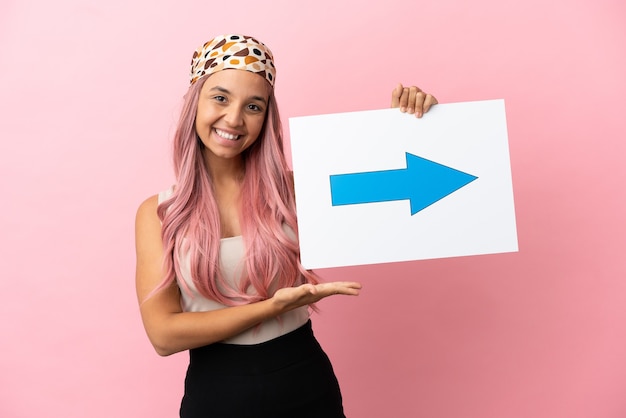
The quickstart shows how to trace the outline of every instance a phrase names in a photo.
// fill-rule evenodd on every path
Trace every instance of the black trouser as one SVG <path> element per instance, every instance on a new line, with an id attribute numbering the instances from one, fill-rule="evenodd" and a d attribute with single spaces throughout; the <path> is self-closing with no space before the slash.
<path id="1" fill-rule="evenodd" d="M 190 350 L 190 362 L 185 381 L 185 392 L 181 405 L 180 418 L 345 418 L 339 386 L 328 358 L 313 335 L 311 324 L 309 320 L 305 325 L 285 335 L 263 343 L 254 345 L 214 344 Z"/>

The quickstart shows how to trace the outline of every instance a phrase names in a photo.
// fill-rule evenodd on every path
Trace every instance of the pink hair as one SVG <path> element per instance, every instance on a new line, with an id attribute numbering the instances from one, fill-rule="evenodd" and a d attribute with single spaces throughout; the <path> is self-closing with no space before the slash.
<path id="1" fill-rule="evenodd" d="M 245 174 L 241 190 L 241 206 L 240 221 L 245 247 L 245 272 L 236 288 L 226 282 L 221 273 L 219 263 L 219 251 L 221 234 L 219 213 L 210 175 L 203 157 L 203 145 L 195 132 L 195 120 L 200 90 L 209 76 L 205 76 L 191 85 L 185 97 L 178 126 L 174 137 L 173 152 L 174 167 L 177 183 L 172 197 L 159 205 L 158 214 L 162 222 L 162 237 L 164 249 L 164 279 L 157 291 L 174 282 L 176 277 L 181 275 L 180 256 L 189 253 L 191 277 L 195 286 L 202 295 L 227 306 L 239 305 L 270 298 L 277 289 L 301 284 L 305 281 L 311 283 L 319 283 L 316 275 L 304 269 L 299 260 L 299 250 L 292 180 L 284 155 L 281 122 L 273 90 L 268 83 L 269 101 L 264 126 L 257 141 L 244 152 Z M 251 295 L 247 291 L 250 287 L 256 291 Z"/>

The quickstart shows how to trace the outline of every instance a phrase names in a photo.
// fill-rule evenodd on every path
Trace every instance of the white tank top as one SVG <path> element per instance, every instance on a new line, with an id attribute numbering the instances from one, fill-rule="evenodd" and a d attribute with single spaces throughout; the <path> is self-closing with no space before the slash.
<path id="1" fill-rule="evenodd" d="M 222 342 L 226 343 L 247 345 L 261 343 L 273 339 L 296 329 L 306 323 L 309 318 L 309 307 L 305 306 L 290 311 L 280 316 L 280 320 L 275 318 L 262 322 L 259 327 L 254 327 Z M 181 294 L 181 305 L 184 312 L 202 312 L 226 308 L 226 306 L 199 293 L 192 280 L 189 267 L 189 254 L 180 258 L 181 277 L 176 278 Z M 245 250 L 242 236 L 221 239 L 219 259 L 221 271 L 225 280 L 236 289 L 237 283 L 241 276 L 242 262 Z M 173 187 L 158 194 L 158 204 L 169 198 L 173 192 Z"/>

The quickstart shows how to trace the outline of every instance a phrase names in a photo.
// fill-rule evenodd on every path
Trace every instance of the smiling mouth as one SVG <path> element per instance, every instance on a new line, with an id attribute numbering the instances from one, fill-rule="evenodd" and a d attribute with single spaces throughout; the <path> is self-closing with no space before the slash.
<path id="1" fill-rule="evenodd" d="M 241 137 L 241 135 L 234 135 L 221 130 L 216 128 L 214 128 L 214 132 L 219 136 L 224 139 L 235 141 Z"/>

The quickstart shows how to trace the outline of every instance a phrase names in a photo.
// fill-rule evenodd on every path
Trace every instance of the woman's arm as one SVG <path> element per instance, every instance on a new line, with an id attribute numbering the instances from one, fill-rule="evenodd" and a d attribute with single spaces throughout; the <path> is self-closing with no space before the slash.
<path id="1" fill-rule="evenodd" d="M 400 107 L 400 111 L 412 114 L 419 118 L 430 109 L 433 105 L 438 103 L 437 99 L 433 96 L 423 91 L 417 86 L 404 87 L 401 83 L 392 91 L 391 107 L 394 108 Z"/>
<path id="2" fill-rule="evenodd" d="M 264 321 L 296 308 L 314 303 L 325 297 L 335 294 L 358 295 L 360 286 L 357 282 L 338 282 L 315 285 L 304 285 L 294 288 L 280 289 L 272 298 L 256 303 L 205 312 L 183 312 L 180 303 L 180 295 L 178 287 L 175 283 L 150 297 L 145 299 L 162 281 L 162 267 L 163 249 L 161 235 L 161 224 L 156 212 L 158 204 L 157 196 L 153 196 L 141 204 L 136 215 L 136 252 L 137 256 L 136 275 L 136 288 L 144 327 L 149 338 L 157 353 L 164 356 L 188 349 L 206 345 L 232 337 Z"/>

